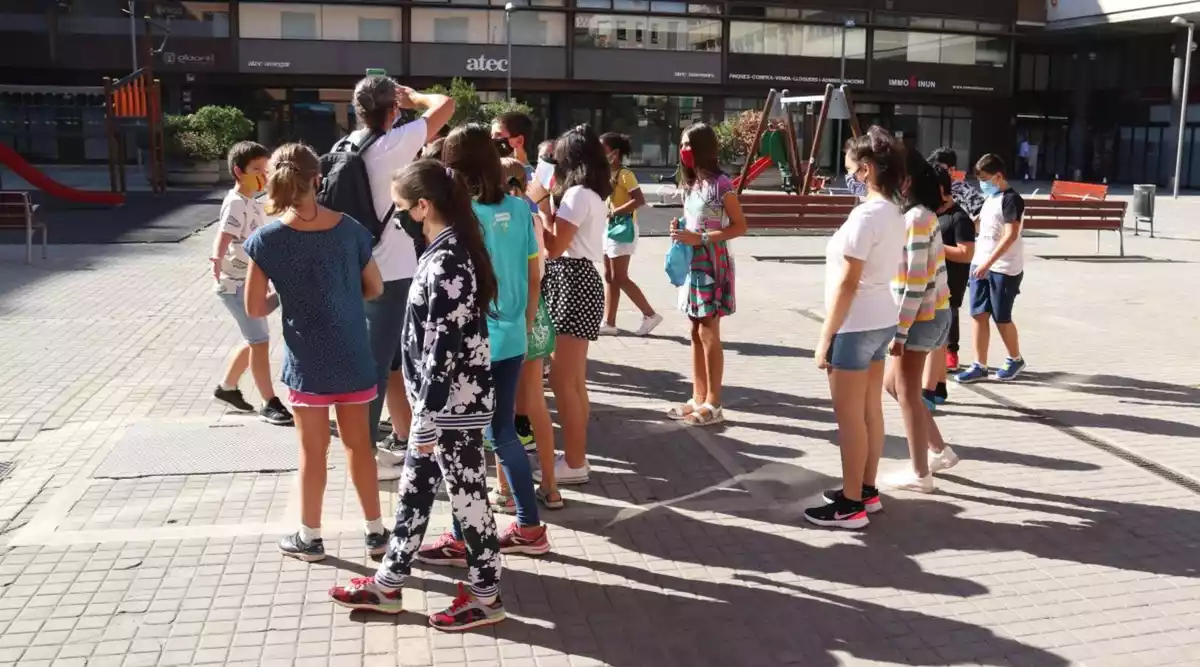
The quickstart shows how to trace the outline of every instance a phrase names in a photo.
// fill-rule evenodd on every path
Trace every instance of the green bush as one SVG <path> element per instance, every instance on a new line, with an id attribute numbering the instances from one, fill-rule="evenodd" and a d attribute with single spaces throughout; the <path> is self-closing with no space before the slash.
<path id="1" fill-rule="evenodd" d="M 163 125 L 166 153 L 171 159 L 184 162 L 199 162 L 223 159 L 234 144 L 249 137 L 253 130 L 253 124 L 238 107 L 206 106 L 191 115 L 164 115 Z"/>
<path id="2" fill-rule="evenodd" d="M 503 100 L 483 103 L 480 99 L 476 87 L 467 80 L 455 77 L 449 87 L 439 84 L 426 89 L 425 93 L 447 95 L 455 102 L 455 112 L 448 125 L 452 129 L 470 123 L 478 123 L 489 125 L 496 117 L 511 111 L 518 111 L 533 117 L 533 108 L 527 104 L 516 100 Z"/>

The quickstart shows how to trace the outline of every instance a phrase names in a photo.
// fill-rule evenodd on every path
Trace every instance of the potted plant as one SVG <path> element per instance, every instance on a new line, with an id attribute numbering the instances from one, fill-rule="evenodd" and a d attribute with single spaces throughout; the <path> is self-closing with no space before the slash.
<path id="1" fill-rule="evenodd" d="M 223 162 L 228 150 L 237 142 L 249 135 L 253 126 L 240 110 L 232 107 L 203 107 L 193 115 L 164 115 L 164 134 L 167 163 L 167 180 L 169 185 L 184 186 L 213 186 L 222 180 L 225 169 Z"/>

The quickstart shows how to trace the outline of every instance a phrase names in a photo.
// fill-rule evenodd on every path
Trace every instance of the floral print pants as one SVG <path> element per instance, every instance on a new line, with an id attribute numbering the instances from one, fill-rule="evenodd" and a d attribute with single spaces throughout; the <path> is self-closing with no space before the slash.
<path id="1" fill-rule="evenodd" d="M 411 563 L 422 543 L 441 480 L 445 478 L 454 518 L 461 524 L 467 555 L 469 584 L 475 596 L 487 598 L 498 594 L 501 564 L 497 528 L 487 498 L 487 484 L 482 429 L 463 430 L 443 429 L 432 453 L 421 453 L 410 447 L 407 451 L 404 469 L 399 485 L 399 500 L 394 531 L 389 546 L 375 577 L 380 584 L 390 587 L 400 587 L 411 570 Z"/>

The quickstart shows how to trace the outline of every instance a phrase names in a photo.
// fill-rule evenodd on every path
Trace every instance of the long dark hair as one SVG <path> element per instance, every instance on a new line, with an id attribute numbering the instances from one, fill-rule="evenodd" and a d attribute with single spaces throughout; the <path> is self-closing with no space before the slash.
<path id="1" fill-rule="evenodd" d="M 872 126 L 866 133 L 848 140 L 845 149 L 848 157 L 858 163 L 869 163 L 875 167 L 871 185 L 885 196 L 890 198 L 898 194 L 906 176 L 905 161 L 905 150 L 888 131 L 878 126 Z"/>
<path id="2" fill-rule="evenodd" d="M 941 207 L 943 202 L 937 173 L 932 165 L 924 159 L 914 150 L 906 150 L 907 188 L 905 195 L 905 210 L 918 206 L 922 206 L 931 211 L 935 212 Z"/>
<path id="3" fill-rule="evenodd" d="M 442 145 L 441 162 L 454 170 L 454 176 L 473 198 L 482 204 L 491 205 L 500 203 L 506 195 L 500 156 L 492 139 L 489 129 L 479 124 L 472 123 L 453 130 Z"/>
<path id="4" fill-rule="evenodd" d="M 610 167 L 601 144 L 594 132 L 588 125 L 580 125 L 563 134 L 555 143 L 554 152 L 555 167 L 554 190 L 554 200 L 558 203 L 568 188 L 575 186 L 582 186 L 595 192 L 601 199 L 605 199 L 611 195 Z"/>
<path id="5" fill-rule="evenodd" d="M 718 177 L 723 173 L 719 165 L 719 144 L 717 136 L 712 127 L 703 123 L 694 123 L 685 130 L 683 134 L 687 137 L 694 159 L 694 168 L 689 168 L 681 164 L 684 185 L 690 188 L 704 180 Z"/>
<path id="6" fill-rule="evenodd" d="M 423 159 L 411 163 L 393 178 L 393 190 L 402 199 L 414 203 L 421 199 L 427 200 L 451 229 L 467 251 L 475 270 L 477 299 L 476 304 L 477 312 L 482 316 L 490 315 L 497 295 L 497 282 L 492 263 L 484 242 L 480 223 L 471 206 L 471 197 L 449 168 L 432 159 Z"/>
<path id="7" fill-rule="evenodd" d="M 611 174 L 610 179 L 615 187 L 622 169 L 624 160 L 632 151 L 632 146 L 628 135 L 615 132 L 607 132 L 599 137 L 599 142 L 608 150 L 618 154 L 617 164 L 615 168 L 610 165 Z"/>

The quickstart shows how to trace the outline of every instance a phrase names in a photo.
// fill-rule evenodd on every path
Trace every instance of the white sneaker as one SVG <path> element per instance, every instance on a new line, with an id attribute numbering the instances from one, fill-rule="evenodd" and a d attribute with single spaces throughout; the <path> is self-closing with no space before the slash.
<path id="1" fill-rule="evenodd" d="M 554 469 L 556 481 L 559 485 L 578 485 L 588 483 L 590 474 L 590 466 L 586 463 L 580 468 L 571 468 L 566 462 L 565 457 L 562 453 L 558 453 L 555 460 Z M 532 471 L 534 481 L 540 483 L 542 479 L 541 469 Z"/>
<path id="2" fill-rule="evenodd" d="M 941 453 L 935 453 L 931 450 L 929 451 L 928 462 L 931 475 L 952 468 L 959 463 L 960 459 L 949 445 L 945 445 Z"/>
<path id="3" fill-rule="evenodd" d="M 378 481 L 391 481 L 398 480 L 402 475 L 404 469 L 403 465 L 391 465 L 379 464 L 377 461 L 377 477 Z"/>
<path id="4" fill-rule="evenodd" d="M 620 330 L 615 326 L 611 326 L 606 324 L 602 324 L 599 328 L 599 335 L 604 336 L 615 336 L 619 335 Z"/>
<path id="5" fill-rule="evenodd" d="M 922 493 L 932 493 L 935 489 L 932 473 L 924 477 L 919 477 L 910 469 L 897 473 L 889 477 L 883 481 L 883 485 L 888 488 L 896 490 L 910 491 Z"/>
<path id="6" fill-rule="evenodd" d="M 663 317 L 659 314 L 656 313 L 646 317 L 644 317 L 641 325 L 634 334 L 636 336 L 646 336 L 653 332 L 663 321 Z"/>

